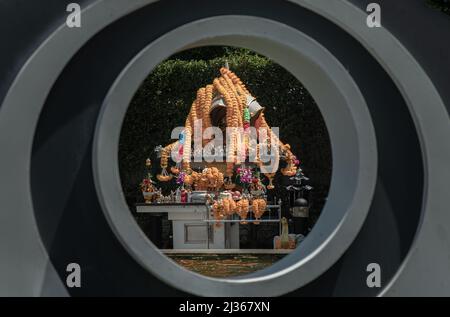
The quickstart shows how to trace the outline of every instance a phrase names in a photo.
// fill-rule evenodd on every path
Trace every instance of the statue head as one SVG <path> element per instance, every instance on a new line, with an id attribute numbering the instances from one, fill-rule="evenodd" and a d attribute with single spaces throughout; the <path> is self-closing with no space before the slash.
<path id="1" fill-rule="evenodd" d="M 220 95 L 213 99 L 212 104 L 210 110 L 210 116 L 212 125 L 217 127 L 226 128 L 226 120 L 226 108 L 227 106 L 223 96 Z M 256 100 L 253 96 L 247 94 L 247 105 L 250 111 L 251 118 L 250 122 L 252 126 L 259 127 L 256 125 L 260 125 L 260 119 L 261 113 L 265 110 Z"/>

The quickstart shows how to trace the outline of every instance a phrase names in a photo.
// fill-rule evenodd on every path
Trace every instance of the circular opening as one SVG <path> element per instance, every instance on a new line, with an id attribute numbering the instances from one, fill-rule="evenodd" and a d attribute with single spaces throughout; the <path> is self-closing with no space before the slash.
<path id="1" fill-rule="evenodd" d="M 445 191 L 440 190 L 449 178 L 441 167 L 443 152 L 448 153 L 448 148 L 443 147 L 439 136 L 448 134 L 449 128 L 445 107 L 430 80 L 408 51 L 385 29 L 380 29 L 376 32 L 370 29 L 361 27 L 360 21 L 365 19 L 364 13 L 345 1 L 331 7 L 326 3 L 296 0 L 295 5 L 306 7 L 331 21 L 360 41 L 363 46 L 381 63 L 397 85 L 407 103 L 420 139 L 421 148 L 424 159 L 425 181 L 423 217 L 411 252 L 396 275 L 385 289 L 385 293 L 402 291 L 410 289 L 410 284 L 403 282 L 415 274 L 424 262 L 416 260 L 424 256 L 422 250 L 431 250 L 425 246 L 435 241 L 433 226 L 439 223 L 445 223 L 444 218 L 448 216 L 443 204 Z M 106 9 L 103 1 L 95 1 L 85 11 L 85 15 L 97 22 L 83 27 L 84 32 L 73 33 L 70 29 L 62 27 L 53 33 L 39 48 L 26 64 L 11 87 L 2 105 L 5 110 L 2 117 L 3 140 L 10 151 L 4 153 L 3 175 L 15 174 L 9 178 L 16 180 L 8 183 L 9 190 L 3 192 L 3 200 L 12 206 L 11 210 L 33 220 L 20 223 L 26 227 L 26 232 L 36 232 L 33 210 L 37 213 L 44 209 L 50 216 L 42 221 L 46 224 L 55 218 L 53 209 L 43 205 L 40 211 L 31 196 L 35 190 L 31 194 L 29 174 L 30 156 L 34 130 L 40 113 L 44 108 L 46 96 L 66 64 L 75 53 L 89 38 L 114 21 L 154 1 L 131 2 L 115 1 L 114 15 Z M 123 235 L 123 241 L 129 252 L 139 258 L 148 255 L 138 255 L 139 250 L 133 247 L 126 235 L 117 231 L 118 237 Z M 59 244 L 64 244 L 61 249 L 67 250 L 66 240 L 58 237 Z M 23 142 L 17 142 L 17 138 L 10 138 L 9 135 L 20 135 Z M 43 238 L 36 235 L 30 241 L 36 242 Z M 65 263 L 59 277 L 65 278 Z M 24 252 L 35 259 L 35 252 Z M 439 277 L 439 270 L 434 270 L 436 281 Z M 22 195 L 10 195 L 13 189 Z M 297 14 L 289 14 L 290 17 L 298 20 Z M 71 38 L 71 45 L 66 45 L 68 36 Z M 24 87 L 30 87 L 28 93 L 23 93 Z M 201 294 L 197 286 L 192 291 Z M 397 44 L 386 47 L 385 42 Z M 41 183 L 36 183 L 34 187 L 43 187 Z M 70 95 L 72 86 L 64 96 Z M 93 217 L 89 216 L 87 222 L 91 223 Z M 171 278 L 160 276 L 167 282 Z M 35 106 L 29 107 L 30 99 Z M 46 227 L 40 232 L 49 232 Z M 417 76 L 411 76 L 412 69 Z M 430 105 L 424 109 L 423 103 Z M 76 229 L 74 237 L 80 232 Z M 103 277 L 102 285 L 107 281 Z M 293 286 L 300 286 L 304 281 Z M 21 240 L 27 238 L 21 235 Z M 43 246 L 37 246 L 40 251 Z M 67 257 L 72 259 L 72 253 Z M 143 265 L 151 270 L 149 265 Z M 93 275 L 99 275 L 97 270 Z M 61 102 L 57 102 L 60 109 Z M 44 174 L 43 178 L 49 177 Z"/>
<path id="2" fill-rule="evenodd" d="M 132 100 L 126 114 L 120 135 L 119 162 L 122 186 L 128 206 L 140 227 L 149 239 L 170 258 L 179 264 L 195 272 L 213 277 L 232 277 L 251 273 L 267 267 L 287 255 L 300 244 L 311 230 L 319 216 L 327 197 L 331 176 L 331 145 L 325 123 L 313 98 L 300 82 L 286 70 L 269 59 L 250 50 L 226 46 L 207 46 L 179 52 L 157 66 L 141 85 Z M 182 163 L 176 163 L 171 159 L 166 170 L 171 177 L 170 181 L 159 181 L 158 177 L 162 171 L 160 147 L 175 142 L 171 137 L 184 129 L 186 121 L 192 106 L 202 125 L 210 119 L 213 126 L 226 125 L 226 107 L 213 102 L 220 94 L 213 84 L 215 78 L 224 78 L 220 71 L 225 65 L 245 83 L 246 87 L 259 104 L 249 104 L 249 111 L 253 111 L 248 128 L 259 128 L 263 115 L 273 131 L 277 131 L 282 142 L 290 147 L 289 153 L 294 154 L 292 170 L 289 170 L 287 152 L 283 155 L 273 180 L 275 188 L 271 189 L 268 178 L 273 175 L 262 173 L 249 151 L 247 162 L 235 165 L 234 172 L 229 180 L 234 188 L 229 190 L 223 184 L 217 185 L 211 173 L 212 184 L 199 175 L 218 168 L 221 179 L 226 172 L 226 162 L 221 162 L 221 157 L 208 164 L 203 155 L 189 164 L 192 171 L 184 169 Z M 211 197 L 210 208 L 216 203 L 222 208 L 226 202 L 229 212 L 225 212 L 225 222 L 221 221 L 222 216 L 208 210 L 205 204 L 205 189 Z M 272 206 L 256 214 L 261 220 L 255 219 L 255 212 L 250 206 L 248 212 L 241 210 L 242 200 Z M 211 90 L 210 112 L 202 114 L 204 106 L 196 106 L 202 99 L 203 88 L 209 85 Z M 242 182 L 239 176 L 239 167 L 251 173 L 251 177 Z M 220 198 L 232 193 L 232 200 Z M 208 145 L 198 143 L 202 151 Z M 263 143 L 254 133 L 255 142 Z M 195 131 L 193 138 L 204 131 Z M 218 187 L 207 188 L 207 183 Z"/>
<path id="3" fill-rule="evenodd" d="M 98 123 L 94 148 L 94 173 L 97 189 L 107 218 L 119 239 L 134 257 L 147 269 L 175 287 L 200 295 L 241 295 L 268 296 L 279 295 L 302 286 L 317 277 L 332 265 L 343 253 L 357 234 L 368 211 L 376 179 L 376 143 L 372 125 L 363 97 L 347 72 L 327 50 L 299 31 L 273 21 L 253 17 L 223 16 L 193 22 L 168 33 L 148 46 L 129 64 L 116 81 L 107 97 Z M 271 58 L 287 69 L 306 86 L 317 102 L 329 131 L 333 156 L 333 169 L 330 190 L 323 212 L 314 229 L 300 246 L 290 255 L 269 268 L 239 279 L 217 279 L 204 277 L 182 269 L 169 260 L 149 242 L 127 210 L 127 206 L 122 193 L 118 168 L 118 147 L 121 125 L 129 103 L 138 86 L 155 66 L 175 52 L 191 47 L 206 45 L 228 45 L 246 47 Z"/>

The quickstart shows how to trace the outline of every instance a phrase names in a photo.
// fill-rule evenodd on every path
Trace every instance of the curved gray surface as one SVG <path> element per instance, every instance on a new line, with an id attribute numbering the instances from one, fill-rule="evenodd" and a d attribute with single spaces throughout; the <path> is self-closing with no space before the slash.
<path id="1" fill-rule="evenodd" d="M 0 261 L 0 295 L 17 296 L 37 296 L 48 293 L 50 288 L 63 295 L 68 295 L 62 283 L 49 287 L 48 276 L 54 281 L 56 275 L 40 239 L 34 217 L 29 180 L 29 170 L 34 131 L 44 102 L 53 84 L 65 66 L 72 57 L 93 35 L 112 22 L 129 13 L 151 2 L 146 0 L 125 2 L 119 0 L 109 1 L 100 0 L 94 2 L 83 10 L 83 27 L 79 29 L 70 29 L 64 24 L 54 31 L 40 46 L 27 61 L 15 79 L 3 101 L 0 111 L 0 144 L 3 149 L 0 170 L 3 179 L 9 181 L 0 183 L 0 201 L 2 201 L 2 211 L 0 215 L 0 253 L 7 256 L 8 261 Z"/>

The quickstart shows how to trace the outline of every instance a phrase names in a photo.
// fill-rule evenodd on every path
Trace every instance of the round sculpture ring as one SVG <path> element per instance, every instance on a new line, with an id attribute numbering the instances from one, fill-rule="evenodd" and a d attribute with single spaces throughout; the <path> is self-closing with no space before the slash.
<path id="1" fill-rule="evenodd" d="M 30 163 L 34 131 L 46 97 L 55 81 L 69 60 L 88 40 L 103 28 L 124 16 L 156 1 L 144 0 L 129 2 L 118 0 L 104 1 L 96 0 L 83 10 L 83 16 L 89 23 L 83 25 L 83 32 L 74 32 L 63 25 L 50 35 L 26 62 L 11 87 L 2 103 L 0 121 L 0 143 L 9 150 L 2 153 L 3 164 L 0 168 L 0 174 L 10 181 L 0 193 L 0 199 L 4 204 L 4 220 L 2 228 L 6 238 L 14 241 L 17 234 L 21 234 L 17 248 L 17 252 L 10 254 L 10 258 L 28 259 L 27 265 L 29 278 L 24 278 L 19 270 L 8 270 L 8 280 L 13 281 L 14 291 L 35 295 L 39 293 L 35 286 L 44 279 L 48 265 L 48 258 L 42 245 L 34 218 L 28 171 Z M 410 254 L 383 294 L 407 294 L 418 288 L 413 285 L 421 285 L 424 290 L 432 288 L 435 294 L 446 294 L 446 284 L 440 282 L 444 273 L 448 271 L 447 260 L 449 253 L 448 249 L 435 229 L 441 224 L 450 221 L 446 206 L 447 194 L 445 190 L 450 171 L 442 167 L 445 158 L 450 157 L 450 145 L 441 142 L 441 137 L 450 135 L 450 127 L 448 123 L 448 114 L 440 97 L 427 75 L 406 49 L 384 27 L 375 32 L 364 26 L 365 14 L 347 1 L 336 2 L 331 4 L 327 1 L 290 0 L 292 2 L 304 7 L 330 20 L 358 40 L 380 63 L 398 86 L 406 101 L 413 117 L 420 139 L 424 158 L 426 175 L 422 223 L 420 227 Z M 209 285 L 216 288 L 215 293 L 227 294 L 231 292 L 230 285 L 213 283 Z M 193 292 L 200 294 L 205 292 L 194 284 Z M 180 279 L 177 286 L 184 285 L 186 280 Z M 283 290 L 278 289 L 272 293 L 281 294 Z M 130 230 L 136 230 L 135 226 L 131 225 Z M 419 274 L 425 270 L 430 274 Z M 425 261 L 428 259 L 433 257 L 434 261 Z M 386 41 L 393 45 L 386 46 Z M 168 267 L 168 272 L 174 268 Z M 136 248 L 133 253 L 139 252 Z"/>
<path id="2" fill-rule="evenodd" d="M 284 294 L 304 285 L 320 275 L 337 261 L 356 236 L 369 209 L 377 177 L 377 156 L 375 135 L 369 113 L 362 95 L 346 70 L 325 48 L 299 31 L 277 22 L 257 17 L 235 16 L 221 16 L 195 21 L 171 31 L 150 44 L 131 61 L 115 81 L 105 99 L 98 122 L 94 145 L 94 172 L 96 187 L 105 215 L 119 239 L 139 263 L 171 285 L 199 295 L 237 296 L 272 296 Z M 139 229 L 127 207 L 121 191 L 118 163 L 118 148 L 121 124 L 134 93 L 153 67 L 175 52 L 188 47 L 214 44 L 245 46 L 272 58 L 287 69 L 301 81 L 314 97 L 321 111 L 330 134 L 333 159 L 333 171 L 328 199 L 321 216 L 312 231 L 297 250 L 269 268 L 241 278 L 227 279 L 208 278 L 180 268 L 157 250 Z"/>

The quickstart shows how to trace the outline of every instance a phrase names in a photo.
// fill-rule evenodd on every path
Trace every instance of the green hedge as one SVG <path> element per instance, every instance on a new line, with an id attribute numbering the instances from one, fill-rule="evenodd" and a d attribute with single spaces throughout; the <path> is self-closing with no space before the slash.
<path id="1" fill-rule="evenodd" d="M 450 15 L 450 0 L 427 0 L 427 3 L 432 7 L 440 10 L 445 13 Z"/>
<path id="2" fill-rule="evenodd" d="M 270 125 L 280 127 L 280 137 L 286 143 L 291 144 L 293 151 L 301 160 L 306 174 L 310 177 L 315 188 L 313 214 L 318 215 L 327 194 L 331 172 L 331 154 L 329 137 L 322 117 L 313 99 L 305 88 L 287 71 L 269 59 L 244 50 L 228 51 L 230 50 L 209 49 L 208 53 L 222 56 L 207 60 L 191 60 L 203 55 L 198 50 L 188 53 L 182 53 L 160 64 L 148 77 L 135 94 L 124 121 L 121 134 L 119 156 L 121 177 L 124 192 L 130 206 L 142 199 L 139 189 L 139 184 L 144 174 L 144 162 L 147 157 L 152 157 L 154 165 L 158 165 L 153 150 L 155 146 L 169 144 L 171 129 L 183 125 L 191 105 L 199 88 L 211 83 L 215 77 L 219 76 L 219 69 L 228 61 L 230 68 L 239 76 L 262 105 L 266 107 L 265 113 Z"/>

